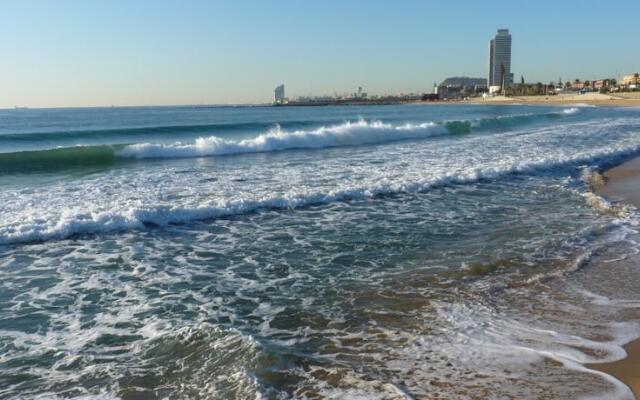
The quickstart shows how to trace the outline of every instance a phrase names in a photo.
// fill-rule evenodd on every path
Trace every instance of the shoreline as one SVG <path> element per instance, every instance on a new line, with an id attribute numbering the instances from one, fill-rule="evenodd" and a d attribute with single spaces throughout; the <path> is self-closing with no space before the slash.
<path id="1" fill-rule="evenodd" d="M 561 100 L 550 99 L 548 100 L 511 100 L 489 101 L 476 101 L 462 102 L 462 104 L 500 105 L 545 105 L 566 106 L 577 105 L 575 104 L 604 107 L 640 107 L 640 99 L 622 99 L 600 100 L 589 99 Z"/>
<path id="2" fill-rule="evenodd" d="M 272 107 L 281 107 L 285 108 L 294 107 L 341 107 L 364 106 L 410 105 L 439 106 L 472 105 L 493 105 L 497 106 L 504 105 L 518 105 L 559 106 L 584 105 L 604 107 L 640 107 L 640 98 L 625 98 L 602 95 L 598 96 L 578 95 L 574 96 L 539 96 L 517 97 L 500 97 L 487 99 L 475 98 L 468 100 L 448 100 L 426 101 L 419 100 L 374 102 L 339 102 L 305 103 L 292 103 L 280 105 L 268 105 Z"/>
<path id="3" fill-rule="evenodd" d="M 355 99 L 345 100 L 309 101 L 300 102 L 294 101 L 284 104 L 272 104 L 271 107 L 319 107 L 330 106 L 334 107 L 349 106 L 374 106 L 397 105 L 424 105 L 429 106 L 446 105 L 547 105 L 568 106 L 576 104 L 609 107 L 640 107 L 640 92 L 605 94 L 593 92 L 584 94 L 570 94 L 523 96 L 497 96 L 484 98 L 478 97 L 466 99 L 433 100 L 405 99 L 398 98 L 394 99 L 360 100 Z"/>
<path id="4" fill-rule="evenodd" d="M 585 367 L 605 373 L 612 376 L 627 385 L 632 391 L 636 399 L 640 399 L 640 372 L 638 367 L 640 364 L 640 338 L 632 341 L 623 346 L 627 354 L 626 357 L 620 360 L 606 363 L 595 363 L 585 364 Z"/>
<path id="5" fill-rule="evenodd" d="M 593 185 L 596 193 L 614 201 L 629 204 L 640 209 L 640 156 L 603 172 L 601 177 Z M 616 361 L 607 363 L 585 364 L 588 368 L 606 373 L 614 377 L 629 386 L 637 399 L 640 399 L 640 337 L 623 346 L 627 354 L 626 358 Z"/>
<path id="6" fill-rule="evenodd" d="M 617 202 L 627 203 L 639 209 L 640 209 L 640 157 L 636 157 L 617 166 L 611 168 L 603 172 L 601 182 L 595 185 L 596 193 Z"/>
<path id="7" fill-rule="evenodd" d="M 474 104 L 505 104 L 510 105 L 515 104 L 538 105 L 562 105 L 583 104 L 597 106 L 630 107 L 635 107 L 640 106 L 640 93 L 633 92 L 628 94 L 609 94 L 593 93 L 581 94 L 570 94 L 531 96 L 518 96 L 510 97 L 498 96 L 485 99 L 471 100 Z"/>

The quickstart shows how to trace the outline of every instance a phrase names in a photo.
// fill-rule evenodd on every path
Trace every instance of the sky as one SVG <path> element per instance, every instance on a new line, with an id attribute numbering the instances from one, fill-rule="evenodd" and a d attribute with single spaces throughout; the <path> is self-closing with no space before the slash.
<path id="1" fill-rule="evenodd" d="M 637 47 L 640 30 L 640 0 L 539 0 L 535 1 L 421 0 L 277 0 L 180 1 L 4 0 L 0 2 L 0 108 L 23 107 L 53 107 L 260 103 L 272 101 L 274 87 L 283 82 L 288 97 L 354 92 L 359 85 L 369 94 L 390 94 L 431 91 L 433 84 L 451 76 L 486 77 L 488 42 L 499 28 L 509 28 L 513 36 L 512 71 L 518 82 L 522 74 L 528 82 L 614 77 L 640 71 L 640 52 Z"/>

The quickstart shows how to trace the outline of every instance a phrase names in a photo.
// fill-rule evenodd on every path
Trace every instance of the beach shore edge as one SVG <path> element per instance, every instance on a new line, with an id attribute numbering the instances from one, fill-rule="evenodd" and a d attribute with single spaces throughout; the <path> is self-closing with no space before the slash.
<path id="1" fill-rule="evenodd" d="M 594 185 L 595 191 L 600 195 L 608 199 L 618 202 L 628 204 L 640 209 L 640 157 L 636 157 L 619 165 L 609 169 L 603 172 L 599 183 Z M 623 359 L 609 363 L 591 364 L 586 365 L 590 368 L 603 372 L 613 376 L 624 383 L 631 388 L 636 398 L 640 400 L 640 337 L 628 343 L 624 346 L 627 356 Z"/>

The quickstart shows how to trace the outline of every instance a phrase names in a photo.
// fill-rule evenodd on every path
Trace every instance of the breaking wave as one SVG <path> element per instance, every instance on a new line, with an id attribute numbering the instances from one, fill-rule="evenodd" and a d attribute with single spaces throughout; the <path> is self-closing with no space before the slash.
<path id="1" fill-rule="evenodd" d="M 471 120 L 393 124 L 375 120 L 346 121 L 340 124 L 324 126 L 315 129 L 287 131 L 278 126 L 253 138 L 236 141 L 213 135 L 200 137 L 193 142 L 177 142 L 170 144 L 150 143 L 121 144 L 63 147 L 51 149 L 0 153 L 0 173 L 31 172 L 58 170 L 89 167 L 105 167 L 120 161 L 159 158 L 185 158 L 282 151 L 300 149 L 319 149 L 336 147 L 378 144 L 407 140 L 417 140 L 449 135 L 467 134 L 476 131 L 480 132 L 498 130 L 506 131 L 521 125 L 562 117 L 576 113 L 580 109 L 573 107 L 561 111 L 538 114 L 523 114 Z M 160 127 L 148 128 L 155 132 L 167 129 L 203 129 L 203 125 L 195 127 Z M 5 138 L 17 135 L 3 135 L 0 139 Z M 138 131 L 134 129 L 130 133 L 134 134 Z M 47 136 L 51 134 L 37 134 Z"/>
<path id="2" fill-rule="evenodd" d="M 541 119 L 555 118 L 576 113 L 579 108 L 569 108 L 559 112 L 506 116 L 476 120 L 446 121 L 442 123 L 428 122 L 416 124 L 410 123 L 396 125 L 379 121 L 368 121 L 361 119 L 356 122 L 347 121 L 341 124 L 311 130 L 285 131 L 278 126 L 267 133 L 254 138 L 237 141 L 226 140 L 213 136 L 199 138 L 193 143 L 156 144 L 152 143 L 131 144 L 118 152 L 119 156 L 141 159 L 148 158 L 177 158 L 211 156 L 303 149 L 315 149 L 373 144 L 413 139 L 420 139 L 449 134 L 470 133 L 473 129 L 484 130 L 502 127 L 510 127 Z"/>
<path id="3" fill-rule="evenodd" d="M 528 161 L 514 160 L 499 166 L 489 166 L 449 172 L 438 176 L 417 180 L 384 181 L 374 185 L 343 188 L 322 192 L 290 192 L 286 194 L 254 198 L 243 198 L 219 201 L 213 204 L 205 204 L 201 206 L 185 207 L 177 205 L 167 205 L 151 207 L 132 207 L 125 210 L 90 212 L 79 214 L 63 213 L 56 220 L 42 219 L 33 219 L 0 226 L 0 245 L 35 242 L 62 239 L 78 235 L 116 232 L 143 229 L 150 226 L 164 226 L 258 212 L 262 210 L 283 210 L 342 201 L 359 200 L 397 194 L 422 192 L 438 186 L 470 183 L 485 179 L 491 179 L 514 173 L 529 173 L 583 163 L 599 163 L 628 157 L 640 151 L 638 145 L 605 150 L 575 154 L 571 156 L 557 156 Z"/>
<path id="4" fill-rule="evenodd" d="M 215 136 L 198 138 L 194 143 L 157 144 L 147 143 L 129 145 L 117 153 L 122 157 L 145 158 L 173 158 L 211 156 L 250 153 L 279 151 L 297 149 L 317 149 L 333 147 L 360 145 L 429 137 L 447 132 L 442 126 L 432 122 L 413 124 L 395 125 L 378 121 L 367 121 L 362 119 L 356 122 L 346 122 L 342 124 L 307 131 L 303 130 L 291 132 L 284 131 L 278 126 L 267 133 L 254 138 L 237 141 L 226 140 Z"/>

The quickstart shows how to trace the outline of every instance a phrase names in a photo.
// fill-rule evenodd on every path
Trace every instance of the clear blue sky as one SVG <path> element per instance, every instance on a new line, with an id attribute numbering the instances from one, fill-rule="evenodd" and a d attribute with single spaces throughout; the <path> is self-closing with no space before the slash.
<path id="1" fill-rule="evenodd" d="M 288 96 L 352 92 L 359 84 L 372 94 L 431 91 L 432 83 L 454 75 L 486 76 L 487 43 L 497 28 L 509 28 L 513 36 L 512 68 L 517 80 L 522 73 L 529 82 L 563 79 L 592 79 L 640 71 L 640 19 L 640 0 L 580 1 L 576 0 L 498 1 L 457 0 L 435 1 L 330 0 L 228 1 L 55 1 L 7 0 L 0 3 L 0 107 L 27 106 L 32 107 L 67 106 L 270 102 L 275 85 L 285 83 Z"/>

